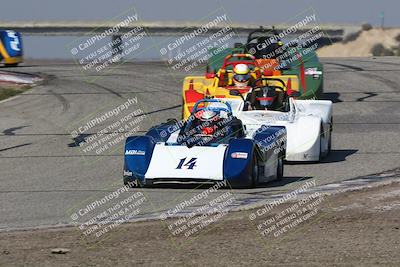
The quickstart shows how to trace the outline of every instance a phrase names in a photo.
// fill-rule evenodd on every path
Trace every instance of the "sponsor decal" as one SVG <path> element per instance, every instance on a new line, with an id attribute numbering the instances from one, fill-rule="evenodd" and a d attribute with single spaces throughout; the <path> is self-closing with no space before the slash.
<path id="1" fill-rule="evenodd" d="M 322 71 L 318 71 L 318 69 L 316 68 L 307 68 L 305 71 L 305 75 L 309 75 L 312 76 L 310 75 L 314 76 L 314 79 L 317 74 L 319 78 L 319 75 L 322 75 Z"/>
<path id="2" fill-rule="evenodd" d="M 248 153 L 244 152 L 235 152 L 231 154 L 232 159 L 233 158 L 240 159 L 247 159 L 248 157 Z"/>
<path id="3" fill-rule="evenodd" d="M 15 31 L 7 30 L 6 32 L 9 38 L 10 37 L 12 39 L 9 43 L 12 50 L 16 51 L 20 51 L 20 42 L 18 36 L 17 36 Z"/>
<path id="4" fill-rule="evenodd" d="M 133 149 L 134 150 L 125 150 L 125 155 L 138 155 L 142 156 L 145 155 L 145 151 Z"/>
<path id="5" fill-rule="evenodd" d="M 125 170 L 124 169 L 123 175 L 126 176 L 133 176 L 133 172 Z"/>

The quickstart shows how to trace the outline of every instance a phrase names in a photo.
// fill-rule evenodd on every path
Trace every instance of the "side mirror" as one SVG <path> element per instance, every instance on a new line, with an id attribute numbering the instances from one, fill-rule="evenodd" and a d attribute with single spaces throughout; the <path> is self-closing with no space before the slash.
<path id="1" fill-rule="evenodd" d="M 234 96 L 238 96 L 242 94 L 237 90 L 233 89 L 230 90 L 230 95 Z"/>
<path id="2" fill-rule="evenodd" d="M 298 91 L 290 90 L 292 91 L 288 92 L 288 95 L 291 97 L 300 97 L 301 95 L 302 94 Z"/>

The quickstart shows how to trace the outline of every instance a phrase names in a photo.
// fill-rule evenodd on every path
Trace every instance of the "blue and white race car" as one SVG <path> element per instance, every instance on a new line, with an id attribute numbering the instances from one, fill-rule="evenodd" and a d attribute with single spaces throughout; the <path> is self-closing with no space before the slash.
<path id="1" fill-rule="evenodd" d="M 252 138 L 246 138 L 244 126 L 241 121 L 232 115 L 232 109 L 227 101 L 214 99 L 204 99 L 197 102 L 194 107 L 191 115 L 187 121 L 181 122 L 174 120 L 152 127 L 144 136 L 132 136 L 127 138 L 125 145 L 124 168 L 123 176 L 124 183 L 133 186 L 149 186 L 164 183 L 188 183 L 211 184 L 224 181 L 231 187 L 252 187 L 258 184 L 282 178 L 283 172 L 286 147 L 286 128 L 279 126 L 261 126 L 259 130 L 255 132 Z"/>
<path id="2" fill-rule="evenodd" d="M 6 30 L 4 31 L 0 30 L 0 62 L 3 62 L 7 66 L 16 66 L 23 61 L 23 52 L 21 34 L 18 32 L 11 30 Z"/>

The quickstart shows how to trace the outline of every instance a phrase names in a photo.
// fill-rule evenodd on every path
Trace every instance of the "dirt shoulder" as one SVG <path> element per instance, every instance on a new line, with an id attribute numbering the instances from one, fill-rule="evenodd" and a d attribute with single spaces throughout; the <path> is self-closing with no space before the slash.
<path id="1" fill-rule="evenodd" d="M 5 83 L 0 82 L 0 101 L 19 94 L 22 93 L 31 88 L 31 86 L 27 85 L 17 85 Z"/>
<path id="2" fill-rule="evenodd" d="M 359 266 L 400 266 L 400 258 L 400 182 L 392 184 L 329 196 L 320 196 L 307 204 L 316 203 L 319 198 L 317 212 L 314 216 L 303 217 L 303 221 L 296 225 L 292 219 L 290 229 L 281 227 L 263 236 L 258 229 L 260 224 L 266 217 L 251 221 L 248 217 L 258 210 L 241 211 L 225 215 L 221 220 L 204 228 L 196 234 L 188 237 L 181 236 L 175 237 L 168 228 L 170 220 L 162 221 L 143 222 L 120 225 L 100 240 L 86 240 L 78 228 L 69 228 L 46 230 L 7 232 L 0 233 L 0 266 L 134 266 L 138 265 L 187 266 L 238 266 L 244 265 L 267 266 L 340 266 L 344 265 Z M 291 210 L 294 203 L 284 203 L 268 212 L 268 219 Z M 65 254 L 51 254 L 52 248 L 66 248 L 70 251 Z"/>
<path id="3" fill-rule="evenodd" d="M 318 56 L 323 57 L 368 57 L 373 56 L 373 47 L 379 44 L 383 46 L 384 48 L 392 50 L 394 48 L 398 49 L 399 45 L 400 37 L 400 29 L 393 28 L 395 29 L 373 29 L 366 31 L 361 32 L 359 36 L 355 40 L 345 43 L 335 43 L 331 45 L 320 48 L 317 52 Z"/>

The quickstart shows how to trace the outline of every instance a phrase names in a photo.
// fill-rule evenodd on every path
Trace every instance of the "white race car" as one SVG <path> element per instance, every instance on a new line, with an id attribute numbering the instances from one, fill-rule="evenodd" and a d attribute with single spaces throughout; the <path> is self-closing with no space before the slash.
<path id="1" fill-rule="evenodd" d="M 192 113 L 188 120 L 179 122 L 175 120 L 171 120 L 153 127 L 143 136 L 129 136 L 125 143 L 124 172 L 124 184 L 132 186 L 149 186 L 159 184 L 166 184 L 177 183 L 181 184 L 194 183 L 206 184 L 222 183 L 237 188 L 248 187 L 282 178 L 284 170 L 284 153 L 286 149 L 286 127 L 279 126 L 266 129 L 260 129 L 249 138 L 246 138 L 242 122 L 232 115 L 232 109 L 227 101 L 214 99 L 204 99 L 199 101 L 194 105 Z"/>
<path id="2" fill-rule="evenodd" d="M 234 98 L 224 99 L 231 104 L 234 116 L 241 120 L 246 130 L 246 134 L 247 138 L 251 138 L 260 127 L 283 126 L 287 129 L 287 140 L 286 155 L 285 159 L 288 161 L 319 161 L 328 155 L 331 149 L 332 128 L 333 124 L 332 119 L 332 101 L 326 100 L 297 100 L 293 97 L 289 95 L 283 89 L 286 83 L 273 78 L 261 78 L 263 85 L 253 87 L 242 99 Z M 268 85 L 269 81 L 273 81 L 274 83 L 281 82 L 284 86 Z M 241 95 L 239 91 L 231 90 L 231 95 Z"/>

